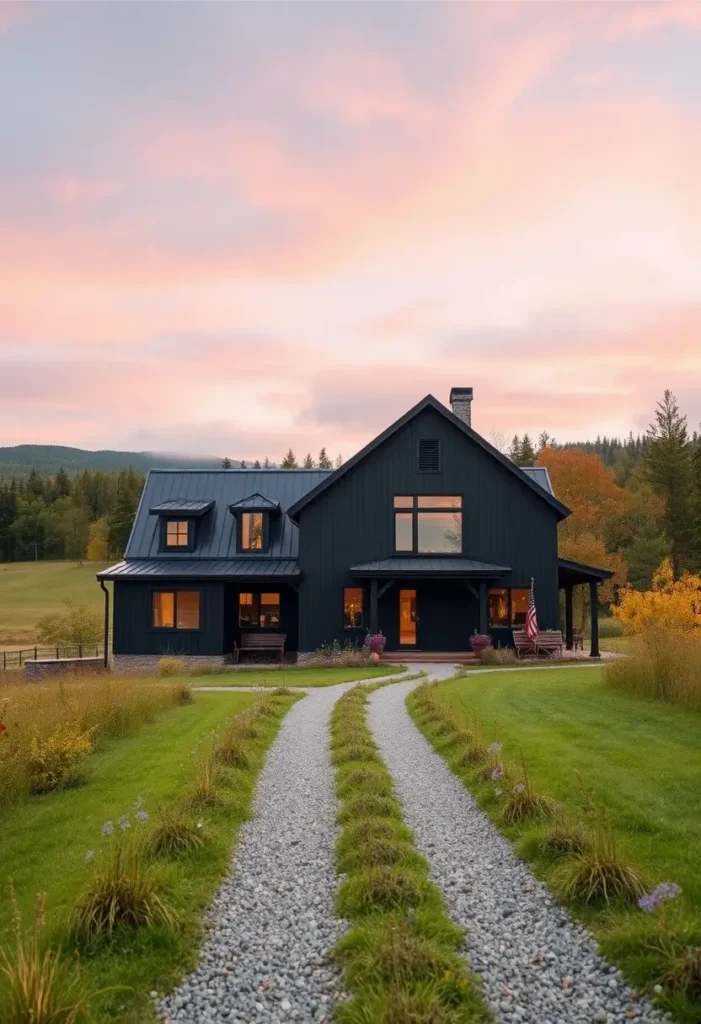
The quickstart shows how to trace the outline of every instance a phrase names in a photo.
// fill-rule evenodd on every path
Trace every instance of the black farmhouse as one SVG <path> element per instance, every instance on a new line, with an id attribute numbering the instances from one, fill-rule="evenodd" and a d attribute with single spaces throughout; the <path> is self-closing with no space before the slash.
<path id="1" fill-rule="evenodd" d="M 470 427 L 472 388 L 453 388 L 450 411 L 430 394 L 337 470 L 154 470 L 149 473 L 123 561 L 97 575 L 114 583 L 113 648 L 115 667 L 122 668 L 169 654 L 205 661 L 227 661 L 246 635 L 284 634 L 287 655 L 299 658 L 334 640 L 363 640 L 368 631 L 383 631 L 389 652 L 468 651 L 472 631 L 489 632 L 495 644 L 511 645 L 513 628 L 524 624 L 533 578 L 540 629 L 560 628 L 559 590 L 564 588 L 568 647 L 572 639 L 572 586 L 587 583 L 595 599 L 597 585 L 609 573 L 558 558 L 557 523 L 570 512 L 554 495 L 545 468 L 520 469 Z M 599 654 L 594 614 L 592 654 Z"/>

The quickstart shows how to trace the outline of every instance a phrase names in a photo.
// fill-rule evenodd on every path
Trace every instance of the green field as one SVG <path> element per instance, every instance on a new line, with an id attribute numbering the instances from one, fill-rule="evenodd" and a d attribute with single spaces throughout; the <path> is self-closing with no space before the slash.
<path id="1" fill-rule="evenodd" d="M 643 870 L 651 884 L 673 880 L 683 891 L 674 908 L 701 940 L 701 713 L 640 699 L 607 688 L 600 668 L 562 670 L 496 672 L 487 676 L 467 676 L 438 686 L 436 693 L 466 723 L 475 712 L 485 741 L 502 743 L 504 762 L 526 766 L 533 789 L 560 802 L 575 819 L 583 820 L 585 802 L 606 807 L 616 830 L 623 859 Z M 595 913 L 581 909 L 606 951 L 621 963 L 633 980 L 645 981 L 654 975 L 655 965 L 641 954 L 641 945 L 655 923 L 639 911 L 621 909 Z M 555 878 L 556 866 L 540 855 L 532 830 L 505 829 L 527 858 L 534 859 L 537 872 L 547 879 Z M 492 783 L 478 783 L 466 769 L 456 769 L 496 821 L 500 810 Z M 680 1019 L 700 1021 L 694 1010 L 679 1006 Z"/>
<path id="2" fill-rule="evenodd" d="M 200 741 L 222 726 L 225 719 L 254 703 L 256 693 L 197 693 L 194 704 L 171 709 L 131 737 L 106 741 L 86 762 L 84 785 L 37 797 L 3 814 L 0 830 L 0 859 L 3 881 L 13 880 L 25 921 L 29 924 L 36 892 L 46 893 L 48 934 L 61 941 L 68 913 L 93 870 L 84 863 L 86 851 L 102 847 L 101 827 L 106 820 L 117 821 L 123 814 L 133 814 L 133 803 L 140 797 L 152 819 L 160 805 L 177 802 L 185 794 L 194 776 L 193 752 Z M 92 1003 L 96 1019 L 134 1022 L 152 1019 L 149 993 L 153 988 L 163 992 L 195 964 L 199 941 L 201 912 L 228 868 L 231 848 L 246 817 L 256 779 L 268 747 L 278 729 L 279 720 L 265 720 L 260 738 L 249 741 L 251 768 L 232 770 L 232 785 L 224 790 L 226 804 L 202 813 L 215 835 L 212 843 L 205 849 L 163 861 L 158 868 L 165 894 L 179 912 L 183 926 L 172 935 L 159 928 L 124 933 L 82 958 L 82 975 L 92 991 L 100 993 Z M 0 947 L 9 939 L 11 911 L 5 892 L 0 903 Z M 291 697 L 282 702 L 284 709 L 294 701 Z"/>
<path id="3" fill-rule="evenodd" d="M 27 647 L 37 643 L 36 622 L 41 616 L 64 610 L 63 603 L 66 597 L 76 598 L 96 612 L 102 612 L 104 595 L 95 577 L 97 572 L 105 567 L 105 563 L 85 563 L 81 565 L 68 561 L 38 561 L 34 562 L 0 563 L 0 648 Z"/>

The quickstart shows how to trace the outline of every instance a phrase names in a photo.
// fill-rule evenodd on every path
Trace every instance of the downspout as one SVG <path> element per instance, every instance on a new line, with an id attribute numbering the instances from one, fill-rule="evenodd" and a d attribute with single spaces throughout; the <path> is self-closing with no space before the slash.
<path id="1" fill-rule="evenodd" d="M 104 668 L 108 670 L 109 664 L 109 621 L 110 599 L 109 591 L 102 579 L 99 579 L 100 586 L 103 591 L 105 596 L 104 607 Z"/>

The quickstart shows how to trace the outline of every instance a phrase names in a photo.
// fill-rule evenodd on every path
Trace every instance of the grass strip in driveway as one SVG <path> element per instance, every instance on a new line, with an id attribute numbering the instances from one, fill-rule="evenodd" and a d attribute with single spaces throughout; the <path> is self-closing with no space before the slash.
<path id="1" fill-rule="evenodd" d="M 428 876 L 428 866 L 414 846 L 412 833 L 406 828 L 390 776 L 382 760 L 367 723 L 367 688 L 358 686 L 339 699 L 332 715 L 332 759 L 336 772 L 336 787 L 341 806 L 339 818 L 342 828 L 336 850 L 338 871 L 345 876 L 337 897 L 337 913 L 351 922 L 351 929 L 338 944 L 333 954 L 342 966 L 345 986 L 352 998 L 336 1007 L 336 1019 L 342 1024 L 409 1024 L 413 1021 L 432 1021 L 436 1024 L 466 1024 L 491 1020 L 476 984 L 459 953 L 464 934 L 447 917 L 441 895 Z"/>
<path id="2" fill-rule="evenodd" d="M 669 880 L 682 887 L 679 898 L 648 915 L 632 904 L 591 905 L 573 904 L 573 911 L 593 932 L 605 954 L 620 967 L 635 986 L 647 988 L 651 995 L 669 969 L 669 956 L 693 949 L 701 966 L 701 714 L 631 697 L 604 686 L 601 670 L 569 668 L 560 672 L 514 671 L 451 680 L 430 688 L 448 720 L 422 710 L 419 690 L 409 696 L 408 705 L 416 724 L 532 867 L 557 892 L 566 859 L 545 851 L 542 844 L 550 829 L 548 822 L 507 825 L 502 821 L 509 780 L 481 779 L 482 764 L 463 764 L 467 735 L 477 733 L 483 744 L 503 743 L 503 765 L 527 770 L 528 781 L 538 795 L 555 799 L 569 822 L 587 827 L 591 806 L 604 808 L 614 829 L 621 861 L 642 871 L 652 885 Z M 661 997 L 679 1021 L 701 1022 L 700 998 L 669 990 Z"/>
<path id="3" fill-rule="evenodd" d="M 167 711 L 158 721 L 126 739 L 110 741 L 89 760 L 87 785 L 36 798 L 4 815 L 0 849 L 3 879 L 13 879 L 25 920 L 30 922 L 35 893 L 46 892 L 49 938 L 68 949 L 66 924 L 69 913 L 90 876 L 91 868 L 83 862 L 87 849 L 99 848 L 101 824 L 129 813 L 140 796 L 153 821 L 158 804 L 168 806 L 182 799 L 195 778 L 194 749 L 219 731 L 227 718 L 253 706 L 261 696 L 254 693 L 197 694 L 194 704 Z M 91 1000 L 92 1019 L 101 1022 L 115 1020 L 136 1024 L 153 1018 L 153 1006 L 149 992 L 169 990 L 196 962 L 202 933 L 202 914 L 216 887 L 229 868 L 231 849 L 249 812 L 256 779 L 285 712 L 298 697 L 275 697 L 275 716 L 257 718 L 257 736 L 246 741 L 249 766 L 230 770 L 221 805 L 198 812 L 213 839 L 204 848 L 157 861 L 156 869 L 164 894 L 179 915 L 180 925 L 174 933 L 158 927 L 119 932 L 81 957 L 81 974 L 90 991 L 100 993 Z M 10 909 L 7 899 L 0 900 L 0 945 L 10 947 Z M 0 981 L 0 1007 L 4 997 Z"/>
<path id="4" fill-rule="evenodd" d="M 325 687 L 347 682 L 351 682 L 388 676 L 406 671 L 403 666 L 391 665 L 380 665 L 371 667 L 309 668 L 292 666 L 259 668 L 245 668 L 188 677 L 187 681 L 193 686 L 260 687 Z"/>

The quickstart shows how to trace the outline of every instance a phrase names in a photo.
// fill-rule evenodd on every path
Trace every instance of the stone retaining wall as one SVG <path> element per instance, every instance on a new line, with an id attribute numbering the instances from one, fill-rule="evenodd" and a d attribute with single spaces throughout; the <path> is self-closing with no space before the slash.
<path id="1" fill-rule="evenodd" d="M 112 668 L 119 673 L 145 673 L 157 672 L 159 664 L 164 657 L 173 657 L 182 664 L 187 671 L 206 666 L 213 666 L 217 667 L 226 664 L 227 655 L 195 656 L 177 656 L 155 655 L 148 656 L 128 655 L 114 655 L 112 659 Z"/>
<path id="2" fill-rule="evenodd" d="M 94 673 L 104 671 L 104 661 L 102 657 L 92 658 L 37 659 L 24 662 L 25 680 L 34 681 L 50 676 L 66 673 Z"/>

